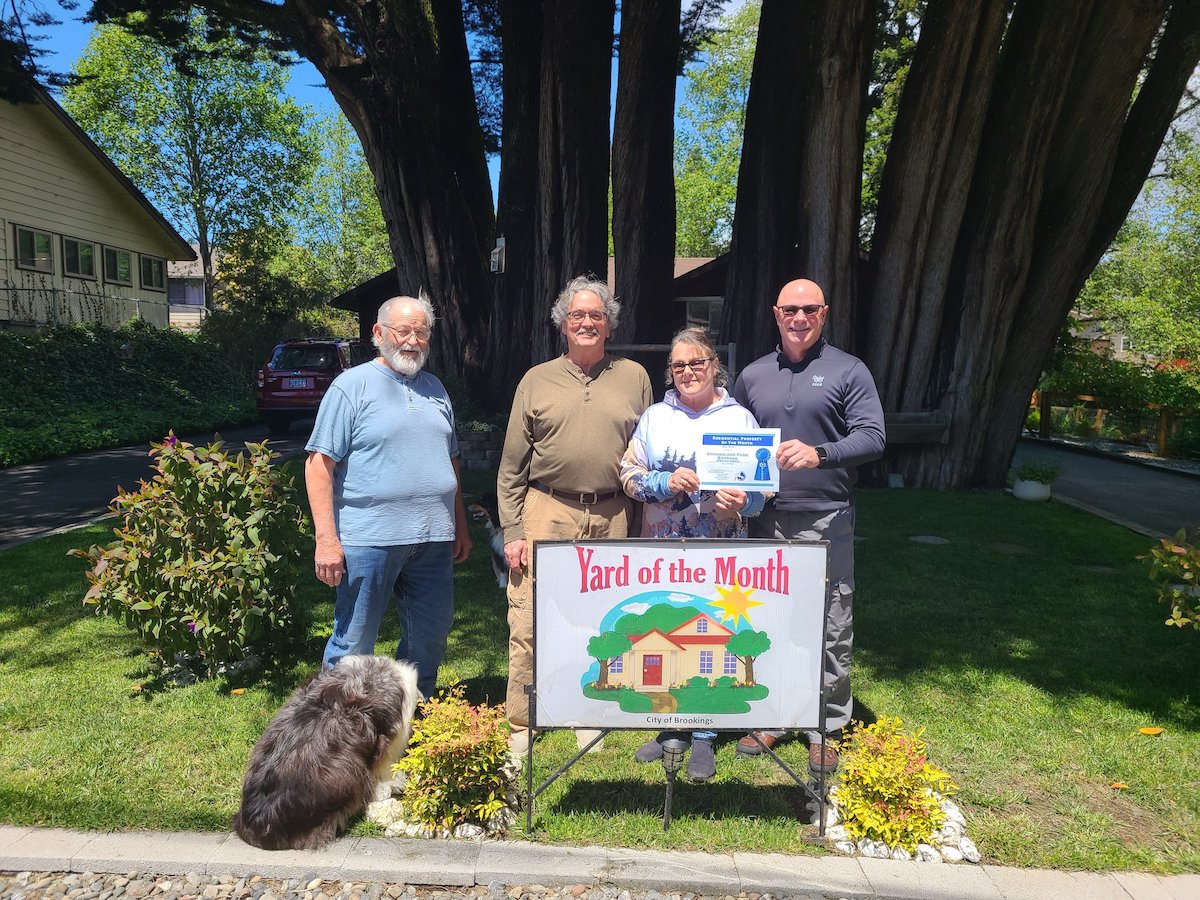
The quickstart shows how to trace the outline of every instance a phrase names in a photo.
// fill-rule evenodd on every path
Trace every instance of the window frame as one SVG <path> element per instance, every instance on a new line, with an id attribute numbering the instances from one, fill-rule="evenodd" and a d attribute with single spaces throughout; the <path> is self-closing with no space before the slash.
<path id="1" fill-rule="evenodd" d="M 139 254 L 139 284 L 142 289 L 165 293 L 167 289 L 166 259 L 146 254 Z M 161 285 L 148 283 L 145 277 L 146 273 L 145 267 L 146 263 L 158 263 L 161 276 Z"/>
<path id="2" fill-rule="evenodd" d="M 133 278 L 134 270 L 133 257 L 134 255 L 132 251 L 107 244 L 103 245 L 102 256 L 103 279 L 105 283 L 110 283 L 129 287 L 133 287 Z M 129 276 L 128 280 L 122 280 L 111 275 L 109 270 L 108 257 L 109 250 L 116 254 L 125 253 L 129 259 Z"/>
<path id="3" fill-rule="evenodd" d="M 698 673 L 702 675 L 713 675 L 714 655 L 712 650 L 699 650 L 698 669 Z"/>
<path id="4" fill-rule="evenodd" d="M 54 247 L 54 236 L 52 232 L 29 226 L 13 223 L 14 233 L 14 253 L 13 257 L 16 268 L 21 270 L 49 274 L 55 274 Z M 46 250 L 47 264 L 45 267 L 37 265 L 38 252 L 35 243 L 32 263 L 22 262 L 21 247 L 21 232 L 28 232 L 36 240 L 36 236 L 40 235 L 46 238 L 47 246 Z"/>
<path id="5" fill-rule="evenodd" d="M 65 235 L 61 236 L 63 265 L 63 274 L 68 277 L 96 281 L 100 277 L 97 271 L 97 242 Z M 68 267 L 69 256 L 67 248 L 68 241 L 80 246 L 86 245 L 92 247 L 92 273 L 73 272 Z"/>

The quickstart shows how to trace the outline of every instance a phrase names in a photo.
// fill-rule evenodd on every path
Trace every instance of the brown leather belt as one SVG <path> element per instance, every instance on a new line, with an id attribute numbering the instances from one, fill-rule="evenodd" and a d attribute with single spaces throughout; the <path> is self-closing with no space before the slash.
<path id="1" fill-rule="evenodd" d="M 530 486 L 555 498 L 563 499 L 582 505 L 592 505 L 606 501 L 620 495 L 621 491 L 613 491 L 600 493 L 590 492 L 585 493 L 581 492 L 565 491 L 552 488 L 539 481 L 534 480 L 530 482 Z"/>

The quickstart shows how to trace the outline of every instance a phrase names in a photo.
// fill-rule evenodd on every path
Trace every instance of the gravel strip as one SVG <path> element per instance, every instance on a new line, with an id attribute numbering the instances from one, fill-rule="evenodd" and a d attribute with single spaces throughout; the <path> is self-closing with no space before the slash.
<path id="1" fill-rule="evenodd" d="M 132 871 L 122 874 L 30 872 L 0 872 L 0 898 L 15 900 L 127 900 L 274 900 L 449 900 L 617 900 L 827 900 L 824 895 L 798 894 L 783 896 L 745 892 L 735 895 L 705 895 L 622 890 L 617 886 L 580 884 L 555 887 L 540 885 L 508 885 L 497 882 L 484 886 L 448 890 L 443 888 L 392 883 L 353 882 L 321 879 L 280 879 L 189 874 L 164 876 Z"/>

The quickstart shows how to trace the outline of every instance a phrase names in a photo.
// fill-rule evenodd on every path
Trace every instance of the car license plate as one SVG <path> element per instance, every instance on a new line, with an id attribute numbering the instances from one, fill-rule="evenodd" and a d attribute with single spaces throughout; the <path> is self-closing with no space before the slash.
<path id="1" fill-rule="evenodd" d="M 304 377 L 292 377 L 286 379 L 286 388 L 292 390 L 304 389 L 308 387 L 308 379 Z"/>

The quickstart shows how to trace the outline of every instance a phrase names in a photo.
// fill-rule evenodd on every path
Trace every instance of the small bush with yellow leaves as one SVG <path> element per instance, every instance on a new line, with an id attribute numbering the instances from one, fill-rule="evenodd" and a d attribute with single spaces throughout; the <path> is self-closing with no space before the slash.
<path id="1" fill-rule="evenodd" d="M 465 700 L 461 685 L 422 703 L 423 717 L 416 723 L 407 753 L 395 767 L 407 775 L 401 799 L 411 821 L 435 829 L 451 829 L 463 824 L 486 826 L 489 819 L 505 806 L 508 781 L 504 768 L 508 758 L 508 729 L 503 706 L 472 705 Z"/>
<path id="2" fill-rule="evenodd" d="M 867 727 L 857 722 L 840 747 L 840 775 L 836 790 L 837 806 L 847 834 L 855 841 L 865 838 L 914 851 L 919 843 L 928 841 L 946 819 L 939 806 L 940 798 L 957 789 L 948 774 L 931 763 L 926 756 L 926 746 L 921 737 L 923 729 L 911 734 L 904 732 L 901 718 L 885 716 Z"/>

